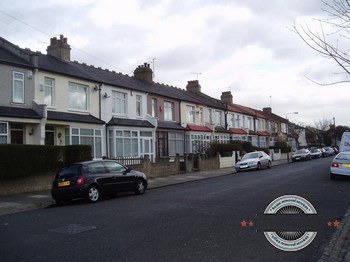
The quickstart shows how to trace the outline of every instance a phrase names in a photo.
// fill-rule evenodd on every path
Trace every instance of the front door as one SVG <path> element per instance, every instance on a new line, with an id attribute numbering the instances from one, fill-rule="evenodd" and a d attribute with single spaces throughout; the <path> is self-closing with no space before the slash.
<path id="1" fill-rule="evenodd" d="M 141 149 L 141 155 L 143 156 L 148 154 L 151 161 L 153 160 L 153 139 L 151 138 L 143 138 L 141 144 L 142 148 Z"/>

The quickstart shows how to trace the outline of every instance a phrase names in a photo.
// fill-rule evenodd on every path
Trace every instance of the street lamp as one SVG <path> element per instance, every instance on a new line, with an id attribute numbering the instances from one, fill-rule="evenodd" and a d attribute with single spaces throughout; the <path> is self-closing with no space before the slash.
<path id="1" fill-rule="evenodd" d="M 288 140 L 289 126 L 289 122 L 288 115 L 293 114 L 298 114 L 298 112 L 289 112 L 291 113 L 286 113 L 287 126 L 286 127 L 286 132 L 287 148 L 287 162 L 289 162 L 289 153 Z"/>
<path id="2" fill-rule="evenodd" d="M 334 132 L 334 146 L 336 147 L 337 146 L 336 137 L 336 128 L 335 121 L 335 117 L 333 117 Z"/>

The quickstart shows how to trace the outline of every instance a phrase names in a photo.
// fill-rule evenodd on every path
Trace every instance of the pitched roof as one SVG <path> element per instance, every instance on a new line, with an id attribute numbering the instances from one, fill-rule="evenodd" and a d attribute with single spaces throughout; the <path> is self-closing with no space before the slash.
<path id="1" fill-rule="evenodd" d="M 41 119 L 42 117 L 32 109 L 30 108 L 9 107 L 4 106 L 0 106 L 0 116 L 6 117 L 23 118 Z"/>
<path id="2" fill-rule="evenodd" d="M 49 55 L 39 54 L 39 68 L 46 71 L 84 79 L 108 85 L 115 86 L 138 91 L 148 93 L 155 94 L 179 100 L 183 100 L 198 103 L 198 101 L 184 92 L 185 90 L 164 84 L 156 83 L 150 84 L 144 81 L 138 80 L 133 77 L 98 67 L 91 66 L 84 63 L 72 62 L 67 63 Z"/>
<path id="3" fill-rule="evenodd" d="M 65 112 L 53 111 L 48 111 L 47 114 L 47 119 L 50 120 L 62 121 L 69 122 L 79 122 L 84 123 L 101 124 L 105 124 L 105 122 L 91 115 L 70 113 Z"/>
<path id="4" fill-rule="evenodd" d="M 259 131 L 256 133 L 260 136 L 268 136 L 266 137 L 270 136 L 270 133 L 266 131 Z"/>
<path id="5" fill-rule="evenodd" d="M 219 126 L 215 126 L 215 132 L 222 133 L 229 133 L 231 132 L 223 127 Z"/>
<path id="6" fill-rule="evenodd" d="M 189 131 L 197 131 L 208 132 L 212 132 L 212 130 L 210 128 L 206 126 L 202 126 L 194 125 L 187 124 L 186 130 Z"/>
<path id="7" fill-rule="evenodd" d="M 171 122 L 165 121 L 158 121 L 158 128 L 161 129 L 168 129 L 183 130 L 183 131 L 186 129 L 184 128 L 178 123 Z"/>
<path id="8" fill-rule="evenodd" d="M 113 125 L 120 126 L 128 126 L 141 127 L 145 127 L 154 128 L 154 126 L 149 122 L 145 120 L 141 120 L 129 119 L 112 117 L 110 121 L 106 124 L 109 126 Z"/>
<path id="9" fill-rule="evenodd" d="M 240 134 L 247 135 L 247 132 L 245 130 L 237 128 L 230 128 L 229 131 L 234 134 Z"/>

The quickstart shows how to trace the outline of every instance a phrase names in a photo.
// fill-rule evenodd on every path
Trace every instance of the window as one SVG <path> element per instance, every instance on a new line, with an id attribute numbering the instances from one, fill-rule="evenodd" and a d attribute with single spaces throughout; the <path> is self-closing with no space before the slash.
<path id="1" fill-rule="evenodd" d="M 199 111 L 200 117 L 200 124 L 203 125 L 204 123 L 204 119 L 203 108 L 201 107 Z"/>
<path id="2" fill-rule="evenodd" d="M 116 157 L 129 157 L 133 156 L 134 157 L 139 156 L 139 140 L 138 133 L 137 131 L 121 130 L 116 130 L 115 133 L 115 142 L 116 142 L 115 146 L 116 150 L 115 151 Z M 113 146 L 113 144 L 110 144 L 111 149 Z M 110 133 L 111 136 L 114 133 Z M 113 142 L 113 140 L 111 141 L 109 142 Z"/>
<path id="3" fill-rule="evenodd" d="M 195 123 L 195 107 L 193 106 L 187 106 L 187 121 L 190 123 Z"/>
<path id="4" fill-rule="evenodd" d="M 12 124 L 10 125 L 11 131 L 11 144 L 23 144 L 24 129 L 23 124 Z"/>
<path id="5" fill-rule="evenodd" d="M 169 102 L 165 101 L 164 104 L 164 120 L 171 121 L 175 120 L 174 119 L 174 104 L 173 102 Z"/>
<path id="6" fill-rule="evenodd" d="M 91 145 L 92 149 L 93 157 L 96 158 L 101 158 L 102 156 L 102 130 L 98 129 L 75 128 L 71 128 L 71 130 L 68 128 L 65 129 L 66 133 L 65 135 L 66 139 L 66 145 L 70 144 L 75 145 L 83 144 L 90 145 Z"/>
<path id="7" fill-rule="evenodd" d="M 19 72 L 13 72 L 13 102 L 16 103 L 24 103 L 24 74 Z"/>
<path id="8" fill-rule="evenodd" d="M 104 164 L 109 172 L 112 173 L 121 173 L 126 171 L 126 168 L 120 164 L 116 162 L 108 161 L 104 163 Z"/>
<path id="9" fill-rule="evenodd" d="M 213 118 L 212 109 L 208 109 L 209 123 L 209 124 L 213 124 Z"/>
<path id="10" fill-rule="evenodd" d="M 86 111 L 88 108 L 87 102 L 88 100 L 88 92 L 87 94 L 88 88 L 89 87 L 81 85 L 72 83 L 69 83 L 69 108 L 72 109 L 77 110 L 81 110 Z"/>
<path id="11" fill-rule="evenodd" d="M 136 116 L 139 116 L 140 117 L 142 113 L 142 96 L 140 95 L 136 95 Z"/>
<path id="12" fill-rule="evenodd" d="M 7 144 L 8 136 L 8 124 L 6 123 L 1 123 L 0 121 L 0 144 Z"/>
<path id="13" fill-rule="evenodd" d="M 218 126 L 221 126 L 222 116 L 222 112 L 218 111 L 215 112 L 216 116 L 216 122 L 214 123 Z"/>
<path id="14" fill-rule="evenodd" d="M 157 106 L 157 99 L 153 98 L 152 101 L 152 117 L 158 117 Z"/>
<path id="15" fill-rule="evenodd" d="M 230 127 L 234 128 L 235 126 L 235 115 L 234 114 L 230 114 Z"/>
<path id="16" fill-rule="evenodd" d="M 49 78 L 45 78 L 44 83 L 44 95 L 45 95 L 44 99 L 44 103 L 50 107 L 54 106 L 53 102 L 54 102 L 53 98 L 54 94 L 54 80 Z"/>
<path id="17" fill-rule="evenodd" d="M 113 103 L 112 112 L 118 115 L 121 115 L 126 116 L 127 114 L 127 94 L 125 93 L 114 91 L 112 91 L 112 99 Z"/>
<path id="18" fill-rule="evenodd" d="M 184 134 L 182 133 L 169 133 L 169 155 L 172 156 L 173 156 L 177 154 L 183 155 L 184 153 Z"/>

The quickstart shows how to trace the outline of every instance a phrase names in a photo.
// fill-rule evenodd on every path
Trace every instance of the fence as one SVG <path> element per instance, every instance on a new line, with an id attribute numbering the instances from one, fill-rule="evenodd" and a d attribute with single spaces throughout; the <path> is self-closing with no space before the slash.
<path id="1" fill-rule="evenodd" d="M 113 158 L 113 160 L 115 160 L 121 164 L 126 165 L 124 166 L 137 165 L 142 165 L 144 160 L 144 158 L 142 157 L 116 157 L 118 158 Z"/>

